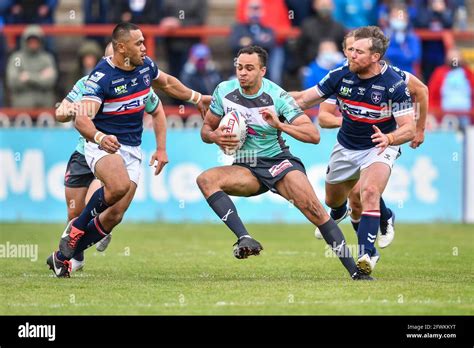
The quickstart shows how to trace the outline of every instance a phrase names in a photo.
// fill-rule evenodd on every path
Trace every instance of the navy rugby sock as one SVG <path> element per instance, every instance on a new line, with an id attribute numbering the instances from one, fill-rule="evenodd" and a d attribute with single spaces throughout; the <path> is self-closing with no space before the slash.
<path id="1" fill-rule="evenodd" d="M 383 200 L 381 196 L 380 201 L 380 220 L 383 221 L 387 221 L 392 217 L 392 213 L 390 209 L 386 207 L 384 200 Z"/>
<path id="2" fill-rule="evenodd" d="M 335 208 L 331 208 L 330 214 L 331 218 L 335 220 L 339 219 L 346 213 L 347 209 L 347 200 L 340 206 Z"/>
<path id="3" fill-rule="evenodd" d="M 380 212 L 377 210 L 368 210 L 362 212 L 362 216 L 359 225 L 358 231 L 359 257 L 366 253 L 371 257 L 375 253 L 375 249 L 374 245 L 378 231 L 380 223 Z"/>
<path id="4" fill-rule="evenodd" d="M 207 200 L 207 201 L 210 206 L 219 217 L 235 235 L 239 238 L 246 235 L 249 235 L 243 223 L 238 215 L 236 208 L 234 204 L 230 198 L 226 193 L 222 191 L 218 191 L 211 195 Z"/>
<path id="5" fill-rule="evenodd" d="M 360 219 L 356 220 L 355 220 L 351 218 L 351 223 L 353 227 L 354 231 L 355 230 L 357 236 L 357 234 L 360 222 Z"/>
<path id="6" fill-rule="evenodd" d="M 357 267 L 349 249 L 348 248 L 344 236 L 342 232 L 333 219 L 330 218 L 327 222 L 319 226 L 317 226 L 326 242 L 332 249 L 351 276 L 357 272 Z"/>
<path id="7" fill-rule="evenodd" d="M 103 238 L 110 233 L 104 229 L 100 221 L 98 216 L 89 222 L 86 228 L 84 236 L 79 240 L 74 256 L 74 258 L 85 250 L 91 246 L 95 244 Z"/>
<path id="8" fill-rule="evenodd" d="M 97 216 L 108 208 L 108 205 L 105 200 L 104 195 L 104 187 L 101 187 L 93 194 L 86 206 L 77 219 L 73 222 L 73 226 L 81 230 L 81 231 L 85 231 L 87 224 L 96 216 Z"/>

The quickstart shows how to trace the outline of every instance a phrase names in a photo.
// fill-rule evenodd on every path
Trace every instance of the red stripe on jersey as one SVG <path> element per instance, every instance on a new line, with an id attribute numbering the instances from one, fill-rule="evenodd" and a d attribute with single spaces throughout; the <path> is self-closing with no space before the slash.
<path id="1" fill-rule="evenodd" d="M 345 113 L 347 114 L 350 119 L 354 121 L 367 123 L 372 124 L 384 122 L 390 119 L 391 117 L 391 116 L 383 118 L 377 119 L 370 119 L 362 117 L 357 117 L 346 112 Z"/>
<path id="2" fill-rule="evenodd" d="M 380 111 L 384 109 L 384 107 L 370 104 L 362 102 L 354 101 L 346 99 L 341 98 L 341 100 L 345 103 L 356 106 L 360 106 L 374 110 Z"/>
<path id="3" fill-rule="evenodd" d="M 121 115 L 134 113 L 139 112 L 145 108 L 145 106 L 144 105 L 137 108 L 121 111 L 107 112 L 103 112 L 103 114 L 110 115 Z"/>
<path id="4" fill-rule="evenodd" d="M 144 90 L 133 94 L 118 98 L 104 100 L 105 103 L 111 103 L 116 102 L 125 101 L 136 98 L 140 96 L 148 94 L 150 90 L 150 88 L 148 88 Z"/>

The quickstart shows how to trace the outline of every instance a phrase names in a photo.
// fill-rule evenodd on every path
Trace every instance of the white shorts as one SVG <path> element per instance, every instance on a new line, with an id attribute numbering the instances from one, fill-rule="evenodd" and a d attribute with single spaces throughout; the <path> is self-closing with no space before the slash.
<path id="1" fill-rule="evenodd" d="M 130 180 L 134 182 L 138 185 L 140 174 L 141 165 L 142 157 L 142 152 L 140 146 L 130 146 L 121 144 L 120 148 L 115 154 L 119 154 L 122 158 L 126 167 Z M 86 142 L 84 150 L 85 154 L 86 161 L 93 174 L 95 175 L 95 167 L 98 161 L 105 156 L 109 155 L 111 154 L 101 149 L 100 150 L 98 145 L 92 142 Z"/>
<path id="2" fill-rule="evenodd" d="M 360 171 L 377 162 L 386 163 L 392 170 L 395 160 L 399 157 L 400 153 L 399 150 L 400 146 L 389 146 L 379 155 L 377 155 L 379 149 L 374 147 L 366 150 L 355 150 L 347 149 L 337 142 L 332 151 L 326 174 L 326 182 L 330 184 L 335 184 L 351 180 L 359 179 L 360 175 Z"/>

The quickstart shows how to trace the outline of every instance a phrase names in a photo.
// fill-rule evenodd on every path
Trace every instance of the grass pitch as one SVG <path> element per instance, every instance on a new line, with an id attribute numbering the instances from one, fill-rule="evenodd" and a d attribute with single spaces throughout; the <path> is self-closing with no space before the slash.
<path id="1" fill-rule="evenodd" d="M 374 272 L 377 282 L 353 282 L 336 257 L 328 257 L 324 242 L 314 238 L 312 225 L 248 225 L 249 231 L 265 247 L 261 255 L 244 260 L 236 260 L 232 255 L 233 234 L 223 225 L 167 224 L 157 223 L 153 224 L 124 224 L 115 229 L 112 242 L 104 254 L 92 248 L 87 251 L 85 269 L 72 275 L 71 279 L 56 279 L 46 266 L 45 259 L 57 245 L 64 226 L 59 224 L 0 224 L 0 244 L 38 244 L 38 259 L 35 263 L 26 258 L 0 257 L 0 315 L 94 315 L 98 314 L 191 315 L 355 315 L 359 314 L 402 315 L 474 315 L 474 247 L 472 226 L 440 224 L 432 225 L 397 225 L 396 238 L 391 247 L 381 250 L 381 259 Z M 356 244 L 356 238 L 349 223 L 341 226 L 349 243 Z"/>

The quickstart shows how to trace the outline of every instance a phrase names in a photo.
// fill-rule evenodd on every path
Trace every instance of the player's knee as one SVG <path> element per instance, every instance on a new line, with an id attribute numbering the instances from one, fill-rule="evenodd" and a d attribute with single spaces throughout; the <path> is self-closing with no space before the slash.
<path id="1" fill-rule="evenodd" d="M 380 193 L 378 187 L 375 185 L 368 185 L 362 190 L 361 195 L 362 201 L 366 204 L 372 204 L 378 202 L 380 198 Z"/>
<path id="2" fill-rule="evenodd" d="M 203 172 L 197 177 L 196 182 L 202 193 L 205 194 L 210 190 L 212 189 L 213 181 L 207 172 Z"/>
<path id="3" fill-rule="evenodd" d="M 118 201 L 124 197 L 126 195 L 130 188 L 130 181 L 125 181 L 123 182 L 118 182 L 110 186 L 109 192 L 110 196 L 110 203 L 108 198 L 106 198 L 110 205 Z"/>

